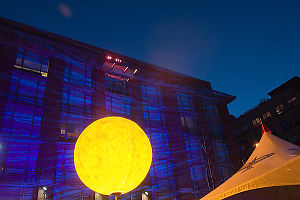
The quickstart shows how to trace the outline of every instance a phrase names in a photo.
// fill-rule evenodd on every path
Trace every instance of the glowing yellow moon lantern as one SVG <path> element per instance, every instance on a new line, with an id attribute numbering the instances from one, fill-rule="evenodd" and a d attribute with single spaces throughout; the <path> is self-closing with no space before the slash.
<path id="1" fill-rule="evenodd" d="M 107 117 L 98 120 L 89 125 L 81 134 L 78 139 L 75 146 L 74 157 L 76 172 L 83 183 L 92 190 L 101 194 L 108 195 L 115 193 L 126 193 L 134 189 L 143 181 L 149 170 L 152 159 L 152 150 L 151 145 L 147 136 L 141 128 L 133 121 L 120 117 Z"/>

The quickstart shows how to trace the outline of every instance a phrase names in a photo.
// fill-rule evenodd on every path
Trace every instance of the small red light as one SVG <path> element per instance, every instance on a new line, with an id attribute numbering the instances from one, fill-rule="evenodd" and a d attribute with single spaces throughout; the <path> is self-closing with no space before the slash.
<path id="1" fill-rule="evenodd" d="M 109 60 L 111 60 L 113 58 L 110 56 L 105 57 Z"/>
<path id="2" fill-rule="evenodd" d="M 119 62 L 121 63 L 122 61 L 120 58 Z"/>

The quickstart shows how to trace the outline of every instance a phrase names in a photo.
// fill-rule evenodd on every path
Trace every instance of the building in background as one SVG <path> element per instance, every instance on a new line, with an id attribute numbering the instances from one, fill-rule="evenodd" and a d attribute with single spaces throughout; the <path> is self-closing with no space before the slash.
<path id="1" fill-rule="evenodd" d="M 279 137 L 297 145 L 300 145 L 300 107 L 299 103 L 300 99 L 300 78 L 296 76 L 286 82 L 275 89 L 268 93 L 270 99 L 264 101 L 254 108 L 240 116 L 236 121 L 237 127 L 237 135 L 240 140 L 241 154 L 241 159 L 244 163 L 246 161 L 254 149 L 255 145 L 261 137 L 261 132 L 260 119 L 268 127 L 273 134 Z"/>
<path id="2" fill-rule="evenodd" d="M 111 198 L 94 193 L 83 185 L 76 174 L 73 162 L 73 151 L 76 140 L 83 129 L 97 119 L 108 116 L 121 116 L 132 120 L 141 126 L 150 139 L 153 149 L 153 161 L 148 175 L 141 185 L 133 191 L 120 197 L 120 199 L 198 199 L 228 178 L 232 173 L 233 166 L 231 162 L 235 155 L 230 153 L 229 149 L 234 149 L 232 138 L 234 131 L 227 106 L 236 97 L 213 90 L 210 83 L 149 64 L 112 52 L 12 21 L 0 17 L 0 160 L 0 199 L 107 199 Z"/>

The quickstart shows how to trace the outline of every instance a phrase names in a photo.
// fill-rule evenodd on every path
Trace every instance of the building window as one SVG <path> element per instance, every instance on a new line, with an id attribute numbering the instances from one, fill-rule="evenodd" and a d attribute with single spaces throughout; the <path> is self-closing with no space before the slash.
<path id="1" fill-rule="evenodd" d="M 16 62 L 14 66 L 16 68 L 17 68 L 33 72 L 40 74 L 42 76 L 47 77 L 48 73 L 48 69 L 49 65 L 48 59 L 45 58 L 40 56 L 37 54 L 22 49 L 18 49 L 17 52 Z"/>
<path id="2" fill-rule="evenodd" d="M 127 77 L 123 77 L 120 75 L 115 74 L 111 73 L 106 73 L 106 90 L 112 92 L 128 96 L 129 94 L 128 82 L 128 78 Z"/>
<path id="3" fill-rule="evenodd" d="M 191 171 L 190 170 L 192 180 L 197 181 L 203 181 L 205 177 L 205 169 L 203 165 L 197 164 L 192 164 Z"/>
<path id="4" fill-rule="evenodd" d="M 291 122 L 289 118 L 286 119 L 282 121 L 281 122 L 281 126 L 283 131 L 285 131 L 291 128 L 292 126 Z"/>
<path id="5" fill-rule="evenodd" d="M 181 116 L 180 119 L 181 117 L 181 122 L 182 126 L 185 131 L 192 132 L 196 130 L 197 130 L 198 126 L 197 125 L 197 121 L 196 117 L 190 116 Z"/>
<path id="6" fill-rule="evenodd" d="M 252 120 L 252 125 L 254 126 L 258 126 L 256 125 L 260 124 L 260 118 L 255 118 L 257 119 Z"/>
<path id="7" fill-rule="evenodd" d="M 77 117 L 75 116 L 70 115 L 68 116 L 63 116 L 64 118 L 63 122 L 61 126 L 60 139 L 62 141 L 73 142 L 71 143 L 76 142 L 77 139 L 86 126 L 90 123 L 91 120 L 87 120 L 84 118 Z"/>
<path id="8" fill-rule="evenodd" d="M 35 182 L 37 167 L 36 169 L 37 163 L 38 144 L 31 144 L 15 142 L 8 142 L 6 143 L 1 143 L 0 156 L 1 171 L 0 178 L 5 182 L 24 182 L 33 183 Z"/>
<path id="9" fill-rule="evenodd" d="M 273 135 L 274 134 L 277 133 L 277 130 L 273 127 L 269 127 L 269 129 Z"/>
<path id="10" fill-rule="evenodd" d="M 142 99 L 147 102 L 154 102 L 158 103 L 160 100 L 160 91 L 158 87 L 152 85 L 146 84 L 142 84 L 141 87 L 142 95 Z"/>
<path id="11" fill-rule="evenodd" d="M 267 112 L 262 115 L 264 120 L 266 120 L 270 118 L 271 117 L 271 113 L 269 112 Z"/>
<path id="12" fill-rule="evenodd" d="M 40 130 L 43 113 L 43 109 L 45 88 L 45 79 L 41 77 L 33 78 L 32 74 L 25 74 L 18 71 L 14 71 L 11 80 L 10 87 L 7 99 L 3 116 L 3 121 L 1 129 L 1 133 L 13 134 L 23 136 L 38 137 L 40 133 Z"/>
<path id="13" fill-rule="evenodd" d="M 131 110 L 130 99 L 126 98 L 118 98 L 114 97 L 106 96 L 106 110 L 108 114 L 115 114 L 123 116 L 130 116 L 131 114 Z"/>
<path id="14" fill-rule="evenodd" d="M 293 97 L 287 100 L 287 105 L 289 106 L 293 106 L 297 105 L 297 102 L 295 97 Z"/>
<path id="15" fill-rule="evenodd" d="M 67 64 L 65 68 L 64 81 L 70 84 L 75 85 L 81 87 L 91 87 L 91 68 L 79 62 L 72 60 L 68 59 L 70 60 L 67 60 Z"/>
<path id="16" fill-rule="evenodd" d="M 295 113 L 294 112 L 293 117 L 295 124 L 299 125 L 300 123 L 300 114 L 299 113 Z"/>
<path id="17" fill-rule="evenodd" d="M 241 132 L 244 132 L 249 128 L 247 124 L 245 123 L 241 128 Z"/>
<path id="18" fill-rule="evenodd" d="M 153 150 L 153 161 L 150 170 L 150 175 L 152 178 L 152 182 L 153 186 L 158 187 L 168 186 L 174 184 L 173 180 L 172 167 L 171 159 L 172 160 L 171 156 L 169 152 L 169 145 L 167 133 L 161 132 L 152 131 L 148 134 L 147 134 L 151 141 L 152 146 Z"/>
<path id="19" fill-rule="evenodd" d="M 144 118 L 146 119 L 146 123 L 149 128 L 156 128 L 161 129 L 165 128 L 165 120 L 163 112 L 158 108 L 151 106 L 144 105 Z"/>
<path id="20" fill-rule="evenodd" d="M 177 92 L 177 98 L 180 111 L 181 110 L 193 110 L 192 99 L 191 95 L 186 94 L 181 92 Z"/>
<path id="21" fill-rule="evenodd" d="M 68 145 L 60 145 L 58 144 L 56 164 L 55 179 L 55 183 L 53 187 L 54 191 L 53 195 L 53 199 L 91 199 L 89 198 L 90 192 L 90 190 L 84 186 L 80 184 L 76 185 L 76 188 L 75 186 L 71 184 L 74 183 L 74 179 L 77 177 L 74 164 L 74 150 L 73 148 L 69 148 Z"/>
<path id="22" fill-rule="evenodd" d="M 285 105 L 281 104 L 275 107 L 275 109 L 277 114 L 282 114 L 284 111 L 284 106 Z"/>
<path id="23" fill-rule="evenodd" d="M 91 114 L 91 90 L 84 89 L 65 85 L 63 88 L 63 92 L 62 97 L 63 95 L 62 102 L 62 108 L 61 106 L 62 111 L 66 112 L 67 113 L 79 114 L 80 115 Z"/>
<path id="24" fill-rule="evenodd" d="M 219 114 L 219 112 L 215 103 L 215 102 L 207 100 L 208 101 L 204 101 L 203 103 L 205 111 L 206 116 L 211 119 L 215 119 L 218 118 Z"/>

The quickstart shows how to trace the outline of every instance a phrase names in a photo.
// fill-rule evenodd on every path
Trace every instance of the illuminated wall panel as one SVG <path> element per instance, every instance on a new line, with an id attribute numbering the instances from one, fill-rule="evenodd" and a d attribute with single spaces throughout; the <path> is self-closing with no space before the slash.
<path id="1" fill-rule="evenodd" d="M 138 199 L 165 200 L 198 199 L 228 177 L 228 148 L 224 138 L 225 130 L 220 118 L 225 118 L 226 113 L 221 112 L 216 105 L 225 105 L 235 98 L 229 95 L 225 98 L 213 91 L 209 83 L 174 72 L 105 50 L 49 33 L 47 33 L 12 22 L 8 22 L 0 18 L 0 170 L 0 199 L 63 199 L 95 199 L 95 194 L 83 185 L 76 174 L 73 162 L 73 149 L 77 138 L 84 128 L 92 122 L 106 116 L 122 116 L 134 121 L 144 129 L 151 142 L 153 150 L 153 161 L 147 177 L 137 189 L 120 197 L 120 199 Z M 103 195 L 102 199 L 113 199 Z"/>

